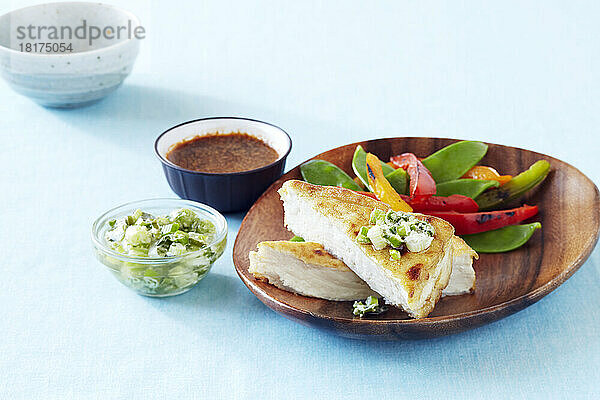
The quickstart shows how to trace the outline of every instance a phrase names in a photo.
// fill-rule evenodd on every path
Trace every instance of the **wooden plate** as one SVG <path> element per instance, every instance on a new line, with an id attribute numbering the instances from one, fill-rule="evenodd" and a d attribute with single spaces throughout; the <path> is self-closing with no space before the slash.
<path id="1" fill-rule="evenodd" d="M 277 191 L 285 180 L 302 179 L 297 166 L 273 184 L 256 202 L 243 220 L 234 245 L 233 258 L 237 273 L 249 289 L 266 305 L 286 317 L 302 324 L 324 329 L 346 337 L 389 340 L 411 338 L 427 338 L 455 333 L 483 325 L 517 312 L 537 301 L 563 283 L 581 266 L 591 253 L 598 239 L 600 227 L 600 198 L 598 190 L 592 181 L 574 167 L 560 160 L 527 150 L 489 143 L 489 149 L 482 163 L 494 167 L 503 173 L 514 175 L 526 169 L 534 162 L 543 158 L 551 163 L 552 169 L 546 181 L 532 193 L 528 194 L 521 202 L 540 205 L 540 213 L 537 218 L 542 224 L 542 230 L 536 232 L 528 244 L 517 250 L 501 254 L 483 254 L 474 265 L 477 276 L 477 286 L 474 294 L 442 298 L 429 316 L 423 319 L 411 319 L 402 311 L 393 307 L 386 313 L 370 319 L 359 319 L 352 316 L 352 302 L 335 302 L 297 295 L 256 280 L 248 272 L 249 261 L 248 252 L 256 249 L 256 244 L 261 241 L 289 239 L 292 235 L 283 225 L 283 208 Z M 425 156 L 457 140 L 434 138 L 388 138 L 352 144 L 333 149 L 314 157 L 332 162 L 354 177 L 350 162 L 357 144 L 385 160 L 394 155 L 410 151 L 419 156 Z"/>

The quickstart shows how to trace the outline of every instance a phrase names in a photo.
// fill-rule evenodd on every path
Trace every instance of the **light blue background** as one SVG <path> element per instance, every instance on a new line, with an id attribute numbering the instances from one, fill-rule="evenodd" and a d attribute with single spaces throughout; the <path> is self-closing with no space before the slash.
<path id="1" fill-rule="evenodd" d="M 1 184 L 0 245 L 3 256 L 0 297 L 0 398 L 322 398 L 326 399 L 447 398 L 497 399 L 518 398 L 598 398 L 600 394 L 600 252 L 597 248 L 582 268 L 564 285 L 538 303 L 502 321 L 458 335 L 433 340 L 391 343 L 365 342 L 343 339 L 287 321 L 261 304 L 238 279 L 233 266 L 230 250 L 243 214 L 228 215 L 230 244 L 207 278 L 186 295 L 162 300 L 140 297 L 122 286 L 92 257 L 89 239 L 90 224 L 102 211 L 126 201 L 153 197 L 173 197 L 151 148 L 157 135 L 174 124 L 199 117 L 236 115 L 265 120 L 282 127 L 294 138 L 288 168 L 326 149 L 359 140 L 388 136 L 441 136 L 483 140 L 527 148 L 552 155 L 573 164 L 597 183 L 600 179 L 598 164 L 600 113 L 600 5 L 592 1 L 412 2 L 140 1 L 119 2 L 140 17 L 148 33 L 132 75 L 117 93 L 91 107 L 70 111 L 45 110 L 0 83 Z M 36 2 L 1 0 L 0 13 Z"/>

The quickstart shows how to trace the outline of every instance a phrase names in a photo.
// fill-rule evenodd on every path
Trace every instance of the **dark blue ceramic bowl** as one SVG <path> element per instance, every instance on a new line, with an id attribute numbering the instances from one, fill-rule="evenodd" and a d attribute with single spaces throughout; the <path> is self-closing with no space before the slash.
<path id="1" fill-rule="evenodd" d="M 167 130 L 158 137 L 155 143 L 155 151 L 162 164 L 165 175 L 170 186 L 174 192 L 182 198 L 207 204 L 221 212 L 230 212 L 247 210 L 263 192 L 277 179 L 282 175 L 285 167 L 286 158 L 291 150 L 291 140 L 288 134 L 278 127 L 264 122 L 250 119 L 230 117 L 200 119 L 183 123 Z M 260 168 L 247 171 L 231 173 L 206 173 L 185 169 L 167 160 L 166 153 L 177 143 L 198 136 L 219 133 L 239 132 L 247 133 L 260 139 L 273 148 L 280 155 L 275 162 Z"/>

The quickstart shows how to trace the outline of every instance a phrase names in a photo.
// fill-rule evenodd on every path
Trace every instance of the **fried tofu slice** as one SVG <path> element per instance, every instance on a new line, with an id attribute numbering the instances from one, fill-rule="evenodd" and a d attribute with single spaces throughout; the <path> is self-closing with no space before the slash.
<path id="1" fill-rule="evenodd" d="M 255 278 L 265 281 L 285 290 L 307 296 L 337 301 L 347 301 L 363 299 L 369 296 L 379 296 L 362 280 L 341 261 L 329 254 L 320 244 L 312 242 L 268 241 L 257 244 L 257 250 L 249 253 L 250 263 L 249 272 L 253 274 Z"/>
<path id="2" fill-rule="evenodd" d="M 257 244 L 257 250 L 249 253 L 250 263 L 249 272 L 253 274 L 255 278 L 272 284 L 284 290 L 307 296 L 337 301 L 347 301 L 363 299 L 369 296 L 381 297 L 341 261 L 337 259 L 325 250 L 322 245 L 312 242 L 268 241 Z M 475 285 L 475 272 L 472 266 L 473 258 L 477 258 L 477 254 L 459 237 L 453 236 L 452 241 L 453 250 L 452 271 L 448 285 L 442 292 L 442 296 L 452 296 L 473 293 Z"/>
<path id="3" fill-rule="evenodd" d="M 331 254 L 342 261 L 372 289 L 383 296 L 387 303 L 400 307 L 416 319 L 426 317 L 434 308 L 449 280 L 452 268 L 453 251 L 451 240 L 454 234 L 454 228 L 444 220 L 420 214 L 414 214 L 417 218 L 430 223 L 435 229 L 434 239 L 428 249 L 417 253 L 408 252 L 397 261 L 391 259 L 389 249 L 376 250 L 370 245 L 361 245 L 355 240 L 361 226 L 369 226 L 369 217 L 374 208 L 386 211 L 390 208 L 386 204 L 343 188 L 319 186 L 296 180 L 292 180 L 284 183 L 279 191 L 284 207 L 284 222 L 289 230 L 308 241 L 319 243 Z"/>

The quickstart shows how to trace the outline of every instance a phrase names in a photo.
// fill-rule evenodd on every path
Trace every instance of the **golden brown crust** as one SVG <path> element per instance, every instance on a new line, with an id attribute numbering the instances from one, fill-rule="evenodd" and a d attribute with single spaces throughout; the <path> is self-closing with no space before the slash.
<path id="1" fill-rule="evenodd" d="M 478 259 L 478 255 L 471 247 L 466 244 L 463 239 L 455 235 L 452 239 L 452 243 L 454 250 L 454 254 L 456 255 L 460 255 L 464 253 L 468 253 L 472 258 Z"/>
<path id="2" fill-rule="evenodd" d="M 390 260 L 389 248 L 381 250 L 376 250 L 370 245 L 362 245 L 361 249 L 366 255 L 391 273 L 395 278 L 399 279 L 409 295 L 409 304 L 419 301 L 423 289 L 431 274 L 435 273 L 438 264 L 446 251 L 451 251 L 451 240 L 454 234 L 454 227 L 440 218 L 415 213 L 414 216 L 433 225 L 435 232 L 434 239 L 427 250 L 417 253 L 408 252 L 398 261 Z M 350 190 L 337 187 L 319 186 L 296 180 L 286 181 L 280 191 L 285 191 L 289 188 L 296 189 L 296 195 L 310 199 L 314 209 L 338 222 L 340 227 L 350 238 L 355 239 L 361 227 L 369 225 L 369 217 L 374 208 L 386 211 L 391 208 L 386 204 Z M 435 292 L 440 292 L 432 298 L 433 305 L 427 308 L 431 309 L 441 294 L 441 290 L 447 285 L 450 273 L 444 281 L 439 277 Z"/>
<path id="3" fill-rule="evenodd" d="M 312 242 L 300 242 L 278 241 L 268 241 L 258 243 L 257 246 L 259 250 L 264 247 L 268 247 L 274 250 L 288 254 L 308 264 L 312 264 L 334 269 L 339 270 L 349 270 L 347 266 L 341 261 L 334 257 L 325 250 L 322 245 Z"/>

